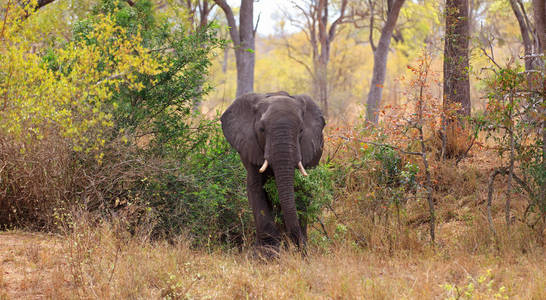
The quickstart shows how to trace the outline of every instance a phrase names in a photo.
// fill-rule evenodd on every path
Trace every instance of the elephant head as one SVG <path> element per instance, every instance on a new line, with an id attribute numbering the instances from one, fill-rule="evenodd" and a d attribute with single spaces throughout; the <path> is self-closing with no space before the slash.
<path id="1" fill-rule="evenodd" d="M 247 94 L 237 98 L 221 117 L 223 131 L 228 141 L 238 152 L 248 172 L 247 178 L 261 174 L 250 174 L 256 169 L 259 173 L 274 174 L 286 230 L 294 243 L 299 246 L 305 245 L 305 237 L 299 224 L 294 197 L 294 171 L 297 167 L 306 176 L 305 168 L 317 166 L 322 154 L 323 146 L 323 137 L 322 132 L 325 122 L 321 111 L 311 98 L 306 95 L 299 95 L 291 96 L 285 92 L 266 94 Z M 250 190 L 247 189 L 251 201 Z"/>

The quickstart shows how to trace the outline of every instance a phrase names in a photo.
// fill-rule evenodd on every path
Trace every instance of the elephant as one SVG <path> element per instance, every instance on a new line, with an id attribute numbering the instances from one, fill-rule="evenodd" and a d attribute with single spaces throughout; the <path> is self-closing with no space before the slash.
<path id="1" fill-rule="evenodd" d="M 229 144 L 237 150 L 247 173 L 247 195 L 253 214 L 256 230 L 256 244 L 261 253 L 268 255 L 277 255 L 282 238 L 272 213 L 272 204 L 264 189 L 264 185 L 269 177 L 274 176 L 279 196 L 280 207 L 283 214 L 284 229 L 292 243 L 305 252 L 307 236 L 306 223 L 298 219 L 294 189 L 294 171 L 298 168 L 303 175 L 307 176 L 305 168 L 313 168 L 319 163 L 323 150 L 323 130 L 325 122 L 322 112 L 309 95 L 290 95 L 285 91 L 264 94 L 251 93 L 240 96 L 228 107 L 221 117 L 222 130 Z"/>

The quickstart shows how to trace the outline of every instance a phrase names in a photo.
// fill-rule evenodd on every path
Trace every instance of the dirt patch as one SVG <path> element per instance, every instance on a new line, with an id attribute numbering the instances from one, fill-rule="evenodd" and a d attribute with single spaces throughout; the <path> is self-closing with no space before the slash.
<path id="1" fill-rule="evenodd" d="M 44 234 L 11 231 L 7 232 L 0 232 L 0 299 L 39 299 L 48 298 L 46 292 L 45 286 L 51 286 L 50 282 L 54 271 L 61 264 L 58 253 L 60 246 L 58 239 L 52 236 Z"/>

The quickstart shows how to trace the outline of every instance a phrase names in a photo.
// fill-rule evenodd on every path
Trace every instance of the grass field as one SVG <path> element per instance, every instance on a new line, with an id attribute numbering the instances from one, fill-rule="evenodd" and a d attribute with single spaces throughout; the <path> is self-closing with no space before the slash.
<path id="1" fill-rule="evenodd" d="M 304 258 L 296 252 L 285 250 L 277 260 L 266 262 L 255 257 L 252 246 L 248 244 L 239 249 L 222 249 L 218 247 L 192 248 L 190 241 L 182 237 L 174 241 L 152 241 L 144 228 L 138 233 L 130 233 L 121 222 L 91 221 L 86 217 L 75 218 L 70 230 L 53 235 L 15 230 L 0 232 L 0 299 L 538 299 L 546 299 L 546 253 L 544 245 L 546 233 L 533 230 L 516 218 L 508 232 L 504 223 L 503 178 L 497 179 L 492 212 L 499 239 L 489 232 L 485 211 L 486 186 L 489 173 L 494 162 L 490 154 L 477 152 L 474 156 L 464 161 L 457 169 L 439 166 L 434 177 L 440 180 L 437 195 L 437 244 L 433 248 L 428 241 L 427 211 L 425 203 L 407 202 L 403 225 L 382 228 L 381 221 L 373 226 L 359 222 L 366 219 L 350 211 L 350 193 L 343 199 L 337 199 L 338 210 L 356 219 L 347 221 L 348 226 L 368 237 L 367 246 L 358 245 L 350 234 L 334 234 L 338 225 L 333 217 L 325 214 L 326 226 L 331 235 L 329 240 L 322 239 L 319 231 L 311 228 L 308 255 Z M 516 196 L 512 202 L 512 213 L 517 217 L 525 206 L 524 199 Z"/>
<path id="2" fill-rule="evenodd" d="M 503 253 L 473 253 L 443 249 L 426 249 L 417 253 L 399 253 L 388 255 L 339 245 L 327 251 L 313 251 L 303 260 L 299 254 L 284 252 L 279 260 L 268 262 L 253 259 L 249 250 L 238 253 L 195 251 L 182 241 L 173 244 L 163 243 L 151 243 L 133 238 L 114 235 L 111 227 L 103 226 L 95 230 L 79 232 L 68 238 L 62 238 L 16 231 L 1 233 L 0 238 L 0 284 L 2 299 L 72 299 L 76 298 L 113 299 L 155 299 L 159 298 L 182 299 L 421 299 L 466 299 L 546 299 L 546 256 L 542 248 L 524 254 L 516 250 Z"/>

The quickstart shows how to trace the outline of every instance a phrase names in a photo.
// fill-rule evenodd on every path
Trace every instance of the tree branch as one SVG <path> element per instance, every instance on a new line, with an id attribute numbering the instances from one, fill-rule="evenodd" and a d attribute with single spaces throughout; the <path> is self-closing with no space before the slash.
<path id="1" fill-rule="evenodd" d="M 345 14 L 345 10 L 347 5 L 347 0 L 343 0 L 341 4 L 340 15 L 332 24 L 330 27 L 328 37 L 330 42 L 331 41 L 335 38 L 336 27 L 344 21 Z"/>
<path id="2" fill-rule="evenodd" d="M 55 1 L 56 0 L 38 0 L 36 8 L 37 9 L 41 8 Z"/>
<path id="3" fill-rule="evenodd" d="M 287 47 L 287 56 L 291 59 L 303 66 L 313 79 L 315 77 L 314 74 L 311 69 L 306 63 L 299 59 L 293 56 L 291 53 L 292 46 L 291 46 L 286 38 L 284 38 L 286 49 Z"/>
<path id="4" fill-rule="evenodd" d="M 497 68 L 502 69 L 499 64 L 495 61 L 494 56 L 493 48 L 491 42 L 489 41 L 490 50 L 491 52 L 491 56 L 488 54 L 486 50 L 482 47 L 480 47 L 480 48 L 486 57 L 488 57 L 491 62 L 494 63 Z"/>
<path id="5" fill-rule="evenodd" d="M 369 37 L 369 41 L 373 52 L 375 53 L 376 49 L 376 47 L 373 41 L 374 22 L 374 8 L 375 4 L 370 0 L 369 0 L 370 8 L 370 20 Z"/>
<path id="6" fill-rule="evenodd" d="M 225 0 L 214 0 L 217 5 L 224 11 L 228 23 L 230 35 L 232 39 L 234 46 L 239 46 L 240 44 L 240 39 L 239 34 L 232 9 L 231 8 L 226 2 Z"/>
<path id="7" fill-rule="evenodd" d="M 258 28 L 258 26 L 260 21 L 261 13 L 259 13 L 257 19 L 253 32 L 255 36 Z"/>
<path id="8" fill-rule="evenodd" d="M 339 135 L 331 135 L 328 137 L 337 137 L 346 140 L 353 140 L 362 143 L 369 144 L 382 147 L 387 147 L 401 152 L 402 153 L 409 155 L 423 156 L 423 152 L 417 152 L 407 151 L 395 146 L 389 144 L 385 144 L 368 141 L 361 140 L 356 138 L 352 138 Z"/>

